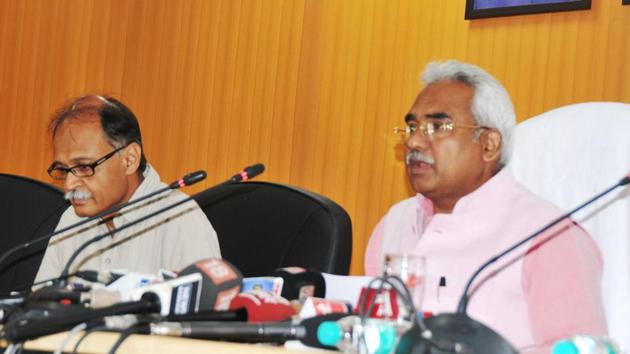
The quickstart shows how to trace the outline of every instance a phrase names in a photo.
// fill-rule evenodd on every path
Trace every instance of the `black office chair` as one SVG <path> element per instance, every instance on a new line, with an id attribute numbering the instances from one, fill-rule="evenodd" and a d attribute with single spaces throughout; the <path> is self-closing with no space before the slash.
<path id="1" fill-rule="evenodd" d="M 24 177 L 6 174 L 0 174 L 0 255 L 18 245 L 53 232 L 63 212 L 70 205 L 64 200 L 62 191 L 48 184 Z M 47 240 L 15 253 L 0 265 L 0 293 L 5 293 L 11 290 L 19 290 L 28 289 L 33 281 L 38 270 L 47 245 Z"/>
<path id="2" fill-rule="evenodd" d="M 277 268 L 292 266 L 299 266 L 335 274 L 348 275 L 352 250 L 352 233 L 351 220 L 343 208 L 326 197 L 291 186 L 265 182 L 247 182 L 249 183 L 229 184 L 209 189 L 193 196 L 209 219 L 218 234 L 222 256 L 236 266 L 246 276 L 270 275 Z"/>

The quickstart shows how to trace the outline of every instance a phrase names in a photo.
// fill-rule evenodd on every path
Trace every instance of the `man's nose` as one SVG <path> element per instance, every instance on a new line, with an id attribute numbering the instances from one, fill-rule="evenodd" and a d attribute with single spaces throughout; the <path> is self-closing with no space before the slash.
<path id="1" fill-rule="evenodd" d="M 68 172 L 65 178 L 64 183 L 64 188 L 66 192 L 74 189 L 81 184 L 81 178 L 76 176 L 70 172 Z"/>
<path id="2" fill-rule="evenodd" d="M 419 129 L 415 132 L 411 133 L 411 135 L 407 138 L 405 143 L 408 150 L 416 150 L 425 151 L 430 147 L 431 141 L 430 137 Z"/>

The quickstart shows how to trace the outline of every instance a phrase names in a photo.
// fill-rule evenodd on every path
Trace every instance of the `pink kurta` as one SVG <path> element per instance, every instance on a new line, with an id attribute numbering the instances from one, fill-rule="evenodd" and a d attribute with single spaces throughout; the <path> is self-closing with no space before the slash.
<path id="1" fill-rule="evenodd" d="M 509 171 L 504 169 L 478 189 L 458 201 L 451 214 L 433 214 L 431 202 L 420 195 L 405 200 L 393 206 L 375 228 L 366 250 L 366 274 L 378 275 L 384 253 L 411 253 L 426 256 L 427 271 L 422 309 L 436 313 L 454 312 L 465 285 L 472 273 L 488 259 L 536 231 L 561 214 L 561 210 L 531 193 L 515 181 Z M 505 337 L 517 348 L 549 345 L 557 339 L 576 333 L 605 334 L 606 327 L 600 292 L 602 262 L 599 250 L 588 234 L 580 227 L 567 220 L 504 258 L 483 272 L 473 285 L 468 310 L 470 316 L 490 327 Z M 445 278 L 446 286 L 438 287 L 441 276 Z"/>

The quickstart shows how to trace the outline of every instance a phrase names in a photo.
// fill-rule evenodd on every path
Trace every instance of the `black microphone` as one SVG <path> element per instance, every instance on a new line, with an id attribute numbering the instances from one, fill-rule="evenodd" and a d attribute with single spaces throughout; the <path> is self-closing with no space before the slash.
<path id="1" fill-rule="evenodd" d="M 312 269 L 307 269 L 300 267 L 287 267 L 276 269 L 271 276 L 283 278 L 283 284 L 281 294 L 282 297 L 288 300 L 297 300 L 304 301 L 309 297 L 315 297 L 324 298 L 326 294 L 326 285 L 325 280 L 320 271 Z"/>
<path id="2" fill-rule="evenodd" d="M 0 271 L 3 271 L 5 267 L 4 263 L 8 257 L 20 250 L 28 248 L 35 244 L 45 241 L 47 241 L 52 237 L 76 228 L 99 218 L 110 215 L 122 209 L 136 204 L 154 196 L 171 190 L 176 189 L 196 183 L 202 180 L 206 177 L 206 171 L 200 170 L 186 175 L 182 178 L 173 182 L 166 187 L 155 191 L 139 198 L 112 207 L 104 211 L 73 224 L 58 230 L 54 232 L 16 246 L 3 253 L 0 257 Z"/>
<path id="3" fill-rule="evenodd" d="M 246 181 L 255 177 L 264 172 L 265 167 L 262 163 L 258 163 L 251 166 L 246 167 L 240 172 L 231 177 L 226 183 L 232 183 L 237 182 Z"/>
<path id="4" fill-rule="evenodd" d="M 473 274 L 468 281 L 458 304 L 457 313 L 466 314 L 468 302 L 468 292 L 473 282 L 476 278 L 484 269 L 522 245 L 534 238 L 585 207 L 619 187 L 630 183 L 630 173 L 623 177 L 619 182 L 593 197 L 582 204 L 555 219 L 542 228 L 500 253 L 493 257 L 485 263 L 480 266 Z"/>
<path id="5" fill-rule="evenodd" d="M 161 307 L 158 297 L 152 293 L 146 293 L 139 301 L 120 303 L 108 307 L 97 309 L 92 309 L 81 306 L 65 306 L 55 311 L 46 311 L 41 314 L 42 317 L 26 318 L 21 318 L 10 322 L 4 325 L 0 331 L 0 337 L 5 339 L 11 342 L 16 343 L 46 335 L 68 330 L 80 323 L 86 322 L 108 316 L 128 314 L 159 313 Z"/>
<path id="6" fill-rule="evenodd" d="M 200 170 L 185 175 L 185 176 L 178 180 L 171 183 L 169 186 L 170 189 L 176 189 L 191 185 L 203 180 L 207 177 L 206 171 Z"/>
<path id="7" fill-rule="evenodd" d="M 150 334 L 203 339 L 255 343 L 261 342 L 268 343 L 282 343 L 288 340 L 299 340 L 306 345 L 319 348 L 334 349 L 328 346 L 322 345 L 317 338 L 317 331 L 321 323 L 328 321 L 336 321 L 348 315 L 335 313 L 303 319 L 300 323 L 282 322 L 263 322 L 255 323 L 207 321 L 199 322 L 166 322 L 152 323 L 144 329 L 143 334 Z"/>
<path id="8" fill-rule="evenodd" d="M 429 331 L 422 331 L 418 328 L 413 328 L 403 335 L 398 346 L 396 353 L 443 353 L 452 352 L 453 348 L 458 347 L 466 352 L 494 354 L 517 354 L 518 352 L 506 339 L 488 327 L 473 319 L 466 314 L 469 296 L 468 292 L 473 282 L 480 273 L 489 266 L 516 249 L 575 213 L 619 187 L 630 183 L 630 172 L 617 183 L 568 212 L 555 219 L 540 229 L 488 260 L 477 269 L 469 279 L 459 301 L 457 312 L 453 314 L 447 313 L 438 315 L 424 320 L 424 324 Z M 447 350 L 436 347 L 435 342 L 451 349 Z M 427 339 L 434 342 L 430 344 Z"/>

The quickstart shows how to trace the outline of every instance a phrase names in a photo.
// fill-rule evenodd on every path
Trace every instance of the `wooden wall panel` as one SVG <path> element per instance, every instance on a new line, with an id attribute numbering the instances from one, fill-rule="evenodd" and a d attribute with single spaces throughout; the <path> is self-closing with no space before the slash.
<path id="1" fill-rule="evenodd" d="M 223 180 L 242 167 L 257 161 L 267 164 L 267 171 L 260 179 L 293 184 L 327 195 L 345 208 L 352 217 L 355 235 L 352 273 L 362 273 L 363 249 L 374 225 L 393 203 L 412 194 L 405 177 L 400 140 L 391 134 L 391 127 L 402 124 L 402 118 L 419 90 L 418 74 L 429 60 L 452 58 L 473 62 L 491 71 L 510 90 L 520 120 L 565 104 L 596 100 L 630 101 L 630 12 L 630 6 L 621 6 L 621 0 L 596 0 L 591 10 L 464 21 L 464 1 L 393 0 L 0 0 L 0 171 L 48 180 L 45 171 L 52 153 L 46 131 L 49 115 L 68 98 L 87 93 L 102 92 L 119 97 L 135 111 L 141 123 L 147 156 L 167 182 L 196 168 L 208 170 L 208 181 L 189 190 L 192 194 Z"/>

